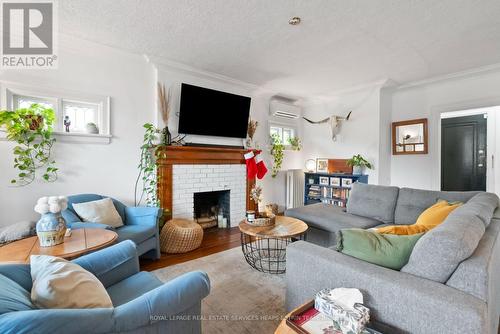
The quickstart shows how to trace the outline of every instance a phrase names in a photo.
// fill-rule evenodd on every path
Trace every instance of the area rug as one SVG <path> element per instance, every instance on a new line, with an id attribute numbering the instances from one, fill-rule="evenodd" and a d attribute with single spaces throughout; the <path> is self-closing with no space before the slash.
<path id="1" fill-rule="evenodd" d="M 244 259 L 241 249 L 239 247 L 187 262 L 157 270 L 153 272 L 161 281 L 168 281 L 182 274 L 195 270 L 201 270 L 207 273 L 211 282 L 211 294 L 202 301 L 202 312 L 203 318 L 202 329 L 204 334 L 213 334 L 224 333 L 239 334 L 247 333 L 272 334 L 285 314 L 284 300 L 285 292 L 285 274 L 275 275 L 262 273 L 250 267 Z"/>

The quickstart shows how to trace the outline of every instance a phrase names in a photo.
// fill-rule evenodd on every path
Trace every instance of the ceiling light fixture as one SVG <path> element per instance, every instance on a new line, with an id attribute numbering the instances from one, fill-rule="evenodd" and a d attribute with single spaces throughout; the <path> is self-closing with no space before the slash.
<path id="1" fill-rule="evenodd" d="M 292 17 L 289 21 L 288 23 L 291 25 L 296 25 L 300 24 L 301 20 L 301 18 L 299 17 Z"/>

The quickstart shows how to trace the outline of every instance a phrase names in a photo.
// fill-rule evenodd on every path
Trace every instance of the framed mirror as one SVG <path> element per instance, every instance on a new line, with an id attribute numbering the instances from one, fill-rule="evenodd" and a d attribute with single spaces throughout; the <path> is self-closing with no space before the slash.
<path id="1" fill-rule="evenodd" d="M 428 125 L 427 119 L 414 119 L 416 120 L 401 121 L 392 123 L 392 149 L 393 155 L 414 154 L 428 154 Z"/>

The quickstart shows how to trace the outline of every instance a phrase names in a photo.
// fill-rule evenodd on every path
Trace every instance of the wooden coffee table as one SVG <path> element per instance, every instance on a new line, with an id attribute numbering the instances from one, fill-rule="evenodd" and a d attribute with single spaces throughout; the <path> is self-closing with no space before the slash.
<path id="1" fill-rule="evenodd" d="M 0 264 L 15 263 L 29 263 L 30 255 L 48 255 L 55 256 L 67 259 L 72 259 L 93 251 L 106 247 L 114 243 L 118 237 L 117 233 L 112 231 L 98 228 L 72 230 L 71 236 L 65 238 L 64 243 L 58 245 L 47 247 L 40 247 L 37 236 L 32 237 L 16 241 L 0 247 Z"/>
<path id="2" fill-rule="evenodd" d="M 241 235 L 242 250 L 246 260 L 249 265 L 262 272 L 276 274 L 283 274 L 286 270 L 286 246 L 293 241 L 305 239 L 305 235 L 308 228 L 307 224 L 300 220 L 295 218 L 282 216 L 277 216 L 275 225 L 267 227 L 255 226 L 250 225 L 243 221 L 239 224 Z"/>

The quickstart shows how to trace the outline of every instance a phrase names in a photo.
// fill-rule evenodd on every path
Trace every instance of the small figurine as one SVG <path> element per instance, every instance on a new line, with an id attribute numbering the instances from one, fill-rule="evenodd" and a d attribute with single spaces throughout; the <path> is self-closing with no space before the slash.
<path id="1" fill-rule="evenodd" d="M 69 118 L 70 117 L 66 115 L 64 118 L 65 133 L 66 132 L 70 132 L 69 128 L 71 124 L 71 122 Z"/>

